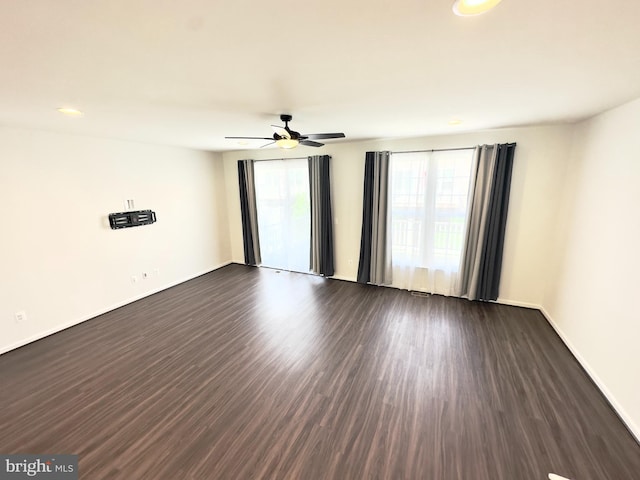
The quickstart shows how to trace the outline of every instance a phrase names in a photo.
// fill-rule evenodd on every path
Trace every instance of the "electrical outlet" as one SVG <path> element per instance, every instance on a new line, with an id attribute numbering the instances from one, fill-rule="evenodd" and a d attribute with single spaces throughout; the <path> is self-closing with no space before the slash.
<path id="1" fill-rule="evenodd" d="M 160 271 L 159 268 L 155 268 L 153 272 L 153 276 L 155 277 L 159 276 Z"/>
<path id="2" fill-rule="evenodd" d="M 25 311 L 19 311 L 14 313 L 14 315 L 16 323 L 21 323 L 27 319 L 27 316 Z"/>
<path id="3" fill-rule="evenodd" d="M 143 272 L 142 275 L 143 280 L 148 280 L 146 279 L 150 278 L 150 276 L 147 272 Z"/>
<path id="4" fill-rule="evenodd" d="M 134 284 L 138 282 L 138 277 L 136 275 L 132 275 L 131 278 L 131 282 Z"/>

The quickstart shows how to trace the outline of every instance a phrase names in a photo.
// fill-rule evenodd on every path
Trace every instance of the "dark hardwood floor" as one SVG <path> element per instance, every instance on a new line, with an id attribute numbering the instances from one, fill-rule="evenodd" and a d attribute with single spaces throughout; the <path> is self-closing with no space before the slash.
<path id="1" fill-rule="evenodd" d="M 0 356 L 0 453 L 79 453 L 80 479 L 338 479 L 545 480 L 551 471 L 578 480 L 640 480 L 640 448 L 538 311 L 438 297 L 417 298 L 406 292 L 265 269 L 232 265 Z"/>

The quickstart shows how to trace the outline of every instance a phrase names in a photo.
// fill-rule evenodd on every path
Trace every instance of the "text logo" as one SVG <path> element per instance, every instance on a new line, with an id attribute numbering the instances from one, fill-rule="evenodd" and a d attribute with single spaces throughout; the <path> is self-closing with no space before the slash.
<path id="1" fill-rule="evenodd" d="M 0 455 L 0 480 L 40 479 L 45 480 L 78 480 L 78 455 L 30 455 Z"/>

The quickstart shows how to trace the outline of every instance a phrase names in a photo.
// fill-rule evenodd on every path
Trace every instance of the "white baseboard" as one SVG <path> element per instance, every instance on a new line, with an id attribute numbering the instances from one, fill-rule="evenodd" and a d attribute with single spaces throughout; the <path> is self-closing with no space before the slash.
<path id="1" fill-rule="evenodd" d="M 27 338 L 6 346 L 0 347 L 0 355 L 8 352 L 56 333 L 89 320 L 106 313 L 157 293 L 190 280 L 219 269 L 232 263 L 231 260 L 215 266 L 213 268 L 193 274 L 162 286 L 156 289 L 127 299 L 123 301 L 98 310 L 66 323 L 58 325 L 52 328 Z"/>
<path id="2" fill-rule="evenodd" d="M 505 305 L 526 308 L 540 310 L 543 308 L 540 305 L 527 302 L 523 302 L 509 299 L 498 298 L 496 302 L 497 303 Z"/>
<path id="3" fill-rule="evenodd" d="M 539 309 L 549 323 L 594 383 L 607 400 L 613 409 L 639 444 L 640 442 L 640 428 L 633 421 L 604 383 L 585 359 L 578 351 L 555 321 L 554 321 L 549 313 L 541 306 Z"/>

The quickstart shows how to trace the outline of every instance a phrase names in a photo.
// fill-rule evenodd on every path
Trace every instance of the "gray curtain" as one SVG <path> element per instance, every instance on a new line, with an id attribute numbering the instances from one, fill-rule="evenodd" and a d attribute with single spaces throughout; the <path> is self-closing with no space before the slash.
<path id="1" fill-rule="evenodd" d="M 366 152 L 363 205 L 363 215 L 360 254 L 357 281 L 361 283 L 369 283 L 381 285 L 388 285 L 392 283 L 391 266 L 391 253 L 390 249 L 388 215 L 388 180 L 390 152 L 384 151 L 382 152 Z"/>
<path id="2" fill-rule="evenodd" d="M 331 203 L 330 178 L 330 156 L 326 155 L 308 156 L 311 208 L 311 237 L 310 260 L 310 270 L 315 273 L 326 276 L 334 276 L 333 225 Z"/>
<path id="3" fill-rule="evenodd" d="M 458 294 L 473 300 L 491 301 L 498 298 L 510 188 L 514 155 L 516 143 L 477 146 L 474 153 L 469 215 L 466 232 L 465 248 L 462 256 L 460 281 Z"/>
<path id="4" fill-rule="evenodd" d="M 254 160 L 238 160 L 238 172 L 241 212 L 243 233 L 243 241 L 245 264 L 250 265 L 259 265 L 261 262 L 257 218 L 257 213 L 254 176 Z"/>

